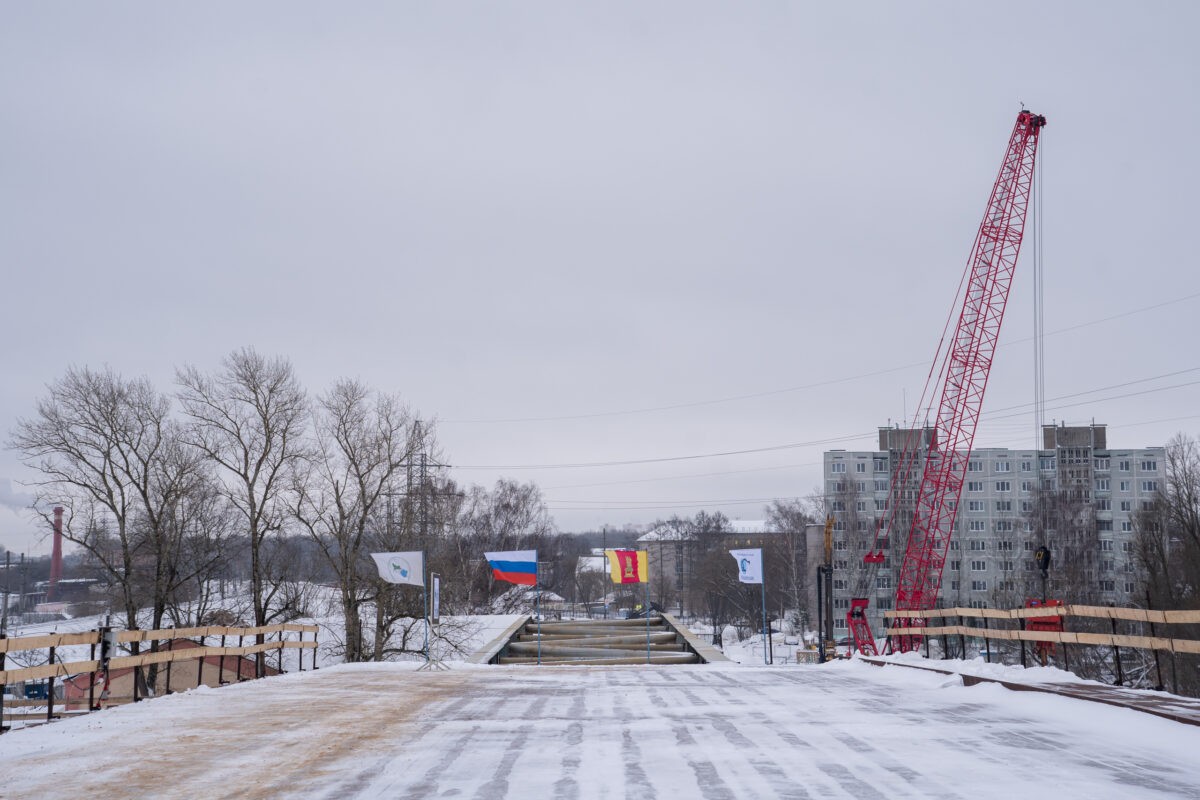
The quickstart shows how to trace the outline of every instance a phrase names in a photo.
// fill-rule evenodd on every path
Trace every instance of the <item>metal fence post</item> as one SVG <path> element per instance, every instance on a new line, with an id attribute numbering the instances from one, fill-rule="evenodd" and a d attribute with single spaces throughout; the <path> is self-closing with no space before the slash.
<path id="1" fill-rule="evenodd" d="M 96 711 L 95 702 L 95 687 L 97 670 L 93 669 L 90 674 L 88 701 L 88 712 Z M 94 642 L 90 647 L 89 660 L 95 662 L 96 660 L 96 645 Z"/>
<path id="2" fill-rule="evenodd" d="M 51 722 L 53 718 L 54 696 L 54 677 L 52 673 L 47 679 L 47 722 Z M 49 649 L 49 664 L 53 666 L 56 655 L 56 647 L 52 645 Z"/>
<path id="3" fill-rule="evenodd" d="M 224 650 L 226 641 L 226 636 L 223 632 L 220 639 L 220 647 L 222 648 L 222 652 L 218 660 L 218 687 L 227 683 L 223 677 L 224 660 L 225 660 Z"/>
<path id="4" fill-rule="evenodd" d="M 203 685 L 202 677 L 203 673 L 204 657 L 202 653 L 198 659 L 197 680 L 197 688 Z M 202 650 L 205 646 L 205 638 L 202 633 L 199 638 L 200 642 L 200 647 Z"/>
<path id="5" fill-rule="evenodd" d="M 1117 634 L 1117 622 L 1115 618 L 1110 618 L 1111 623 L 1112 633 L 1114 637 L 1114 642 L 1113 646 L 1117 676 L 1117 685 L 1123 685 L 1124 681 L 1123 672 L 1119 647 L 1115 644 L 1115 638 Z"/>
<path id="6" fill-rule="evenodd" d="M 983 618 L 982 616 L 984 630 L 985 654 L 985 659 L 986 663 L 990 663 L 990 639 L 988 635 L 989 628 L 988 619 L 985 615 Z"/>
<path id="7" fill-rule="evenodd" d="M 1024 669 L 1027 665 L 1026 650 L 1026 642 L 1023 638 L 1019 638 L 1018 641 L 1020 647 L 1021 665 Z M 1025 619 L 1026 618 L 1022 617 L 1019 620 L 1019 630 L 1023 632 L 1026 630 Z"/>

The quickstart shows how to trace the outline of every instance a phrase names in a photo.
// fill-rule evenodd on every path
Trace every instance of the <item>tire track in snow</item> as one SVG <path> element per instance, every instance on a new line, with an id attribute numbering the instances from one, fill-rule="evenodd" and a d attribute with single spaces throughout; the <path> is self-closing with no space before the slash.
<path id="1" fill-rule="evenodd" d="M 561 776 L 554 784 L 554 800 L 577 800 L 580 796 L 580 787 L 575 777 L 582 763 L 581 747 L 584 737 L 583 720 L 586 714 L 586 704 L 582 695 L 578 693 L 571 693 L 572 703 L 566 715 L 574 721 L 569 723 L 565 736 L 566 747 L 563 751 L 559 769 Z M 558 695 L 564 694 L 566 690 L 559 690 Z"/>

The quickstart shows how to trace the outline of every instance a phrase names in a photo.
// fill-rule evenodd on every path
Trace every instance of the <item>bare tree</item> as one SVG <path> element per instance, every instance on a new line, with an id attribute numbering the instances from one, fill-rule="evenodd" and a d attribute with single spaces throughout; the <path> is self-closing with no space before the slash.
<path id="1" fill-rule="evenodd" d="M 1135 519 L 1135 550 L 1147 605 L 1156 609 L 1200 609 L 1200 446 L 1192 437 L 1179 434 L 1167 443 L 1165 462 L 1165 482 L 1148 508 L 1141 509 Z M 1193 655 L 1172 653 L 1165 682 L 1170 681 L 1176 693 L 1200 697 L 1200 659 Z M 1172 625 L 1171 636 L 1194 639 L 1200 631 L 1200 625 Z"/>
<path id="2" fill-rule="evenodd" d="M 777 500 L 765 510 L 769 526 L 779 535 L 774 561 L 780 562 L 780 575 L 786 593 L 788 606 L 793 610 L 797 617 L 793 622 L 799 630 L 808 620 L 804 619 L 807 606 L 807 593 L 814 565 L 809 565 L 806 534 L 808 526 L 819 521 L 810 503 L 797 499 L 792 501 Z"/>
<path id="3" fill-rule="evenodd" d="M 491 491 L 479 486 L 471 487 L 462 499 L 453 530 L 439 550 L 441 566 L 452 579 L 447 582 L 466 594 L 458 598 L 463 605 L 491 611 L 504 611 L 509 609 L 492 606 L 492 599 L 498 588 L 502 593 L 510 587 L 493 587 L 491 575 L 482 557 L 485 551 L 524 549 L 538 549 L 539 557 L 553 550 L 554 525 L 537 486 L 532 483 L 524 484 L 501 478 Z"/>
<path id="4" fill-rule="evenodd" d="M 189 442 L 225 472 L 224 493 L 243 521 L 249 541 L 251 590 L 256 625 L 266 625 L 273 599 L 283 585 L 269 573 L 263 546 L 267 536 L 282 529 L 290 507 L 286 495 L 295 484 L 295 473 L 304 467 L 308 453 L 305 438 L 309 417 L 305 394 L 289 361 L 281 357 L 267 359 L 251 349 L 241 349 L 224 358 L 221 369 L 211 377 L 190 366 L 177 372 L 181 404 L 190 421 Z M 257 663 L 260 677 L 266 662 L 260 653 Z"/>
<path id="5" fill-rule="evenodd" d="M 315 418 L 316 445 L 313 469 L 299 475 L 293 496 L 295 516 L 316 543 L 336 575 L 345 626 L 345 660 L 349 662 L 364 660 L 364 641 L 361 616 L 362 604 L 382 590 L 365 550 L 372 527 L 378 527 L 381 513 L 386 511 L 389 491 L 398 473 L 410 462 L 412 454 L 419 447 L 409 411 L 393 396 L 374 394 L 358 381 L 342 380 L 318 400 Z"/>
<path id="6" fill-rule="evenodd" d="M 128 627 L 137 627 L 139 608 L 148 603 L 152 610 L 151 626 L 160 627 L 169 600 L 176 588 L 193 575 L 193 568 L 182 560 L 183 533 L 175 522 L 182 507 L 203 485 L 206 478 L 201 461 L 181 445 L 181 430 L 169 420 L 170 402 L 145 379 L 127 380 L 113 372 L 74 368 L 49 387 L 49 395 L 38 402 L 36 418 L 19 420 L 9 445 L 20 452 L 25 462 L 44 476 L 36 482 L 34 511 L 48 521 L 56 505 L 66 508 L 63 536 L 82 547 L 116 588 Z"/>

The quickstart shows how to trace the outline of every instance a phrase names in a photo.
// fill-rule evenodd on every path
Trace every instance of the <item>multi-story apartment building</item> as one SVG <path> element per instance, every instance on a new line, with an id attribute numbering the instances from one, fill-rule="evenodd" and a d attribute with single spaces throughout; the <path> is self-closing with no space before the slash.
<path id="1" fill-rule="evenodd" d="M 1048 594 L 1075 602 L 1128 604 L 1138 599 L 1135 553 L 1135 525 L 1138 512 L 1148 508 L 1164 482 L 1165 448 L 1110 449 L 1103 424 L 1077 427 L 1044 426 L 1042 449 L 983 448 L 971 453 L 943 572 L 939 606 L 1012 607 L 1042 593 L 1041 579 L 1034 563 L 1034 552 L 1044 544 L 1052 550 Z M 891 608 L 925 451 L 935 431 L 880 428 L 878 451 L 855 452 L 835 450 L 824 453 L 824 488 L 828 510 L 834 519 L 833 582 L 836 629 L 845 632 L 845 613 L 852 597 L 872 596 L 869 620 L 874 631 L 882 630 L 880 611 Z M 898 510 L 894 527 L 883 540 L 884 561 L 876 567 L 864 567 L 863 559 L 890 502 Z M 920 436 L 913 464 L 902 464 L 905 440 Z"/>

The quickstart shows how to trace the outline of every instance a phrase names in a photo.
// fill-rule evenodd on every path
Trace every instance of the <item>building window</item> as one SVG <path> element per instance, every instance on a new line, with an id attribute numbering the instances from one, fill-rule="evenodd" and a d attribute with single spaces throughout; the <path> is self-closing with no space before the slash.
<path id="1" fill-rule="evenodd" d="M 983 560 L 971 560 L 971 571 L 986 571 L 986 562 Z"/>
<path id="2" fill-rule="evenodd" d="M 866 473 L 866 463 L 860 461 L 855 464 L 856 469 L 856 473 Z"/>
<path id="3" fill-rule="evenodd" d="M 969 481 L 967 487 L 968 492 L 983 492 L 983 481 Z"/>
<path id="4" fill-rule="evenodd" d="M 1111 511 L 1111 500 L 1108 498 L 1098 498 L 1096 501 L 1096 506 L 1098 511 Z"/>
<path id="5" fill-rule="evenodd" d="M 1114 560 L 1101 560 L 1100 563 L 1100 572 L 1114 572 Z"/>
<path id="6" fill-rule="evenodd" d="M 866 490 L 866 482 L 860 481 L 855 483 L 856 492 L 860 493 L 864 493 Z"/>
<path id="7" fill-rule="evenodd" d="M 1126 533 L 1132 532 L 1133 528 L 1131 521 L 1126 520 L 1121 522 L 1121 532 Z"/>
<path id="8" fill-rule="evenodd" d="M 970 520 L 969 525 L 969 530 L 973 532 L 981 532 L 986 530 L 986 520 Z"/>
<path id="9" fill-rule="evenodd" d="M 1105 492 L 1110 491 L 1110 479 L 1106 478 L 1097 478 L 1095 482 L 1096 491 L 1103 491 Z"/>
<path id="10" fill-rule="evenodd" d="M 1127 480 L 1121 480 L 1119 483 L 1119 491 L 1124 492 L 1130 492 L 1131 482 Z"/>
<path id="11" fill-rule="evenodd" d="M 1011 491 L 1011 482 L 1006 480 L 1004 481 L 997 481 L 995 484 L 995 492 L 1007 492 Z"/>
<path id="12" fill-rule="evenodd" d="M 1032 481 L 1022 481 L 1020 484 L 1020 491 L 1024 493 L 1028 493 L 1033 490 L 1034 486 Z"/>
<path id="13" fill-rule="evenodd" d="M 885 480 L 874 480 L 874 490 L 877 492 L 883 492 L 887 491 L 888 487 L 888 482 Z"/>
<path id="14" fill-rule="evenodd" d="M 985 509 L 985 505 L 984 501 L 972 500 L 968 502 L 968 512 L 983 512 Z"/>
<path id="15" fill-rule="evenodd" d="M 997 542 L 996 549 L 1002 551 L 1010 551 L 1014 550 L 1014 543 L 1010 540 L 1005 540 Z"/>
<path id="16" fill-rule="evenodd" d="M 1110 468 L 1110 459 L 1106 457 L 1101 458 L 1099 457 L 1095 459 L 1095 469 L 1099 471 L 1108 471 Z"/>
<path id="17" fill-rule="evenodd" d="M 833 588 L 836 590 L 843 590 L 847 589 L 847 582 L 845 579 L 841 579 L 835 578 L 833 581 Z"/>
<path id="18" fill-rule="evenodd" d="M 1006 460 L 999 460 L 995 462 L 995 471 L 1001 473 L 1005 473 L 1010 472 L 1010 463 Z"/>
<path id="19" fill-rule="evenodd" d="M 1028 472 L 1032 471 L 1032 461 L 1020 461 L 1020 472 Z"/>
<path id="20" fill-rule="evenodd" d="M 1056 467 L 1056 458 L 1051 456 L 1043 456 L 1039 458 L 1039 466 L 1042 471 L 1053 471 Z"/>
<path id="21" fill-rule="evenodd" d="M 1014 562 L 1010 561 L 1005 561 L 1001 563 L 1000 568 L 1003 571 L 1014 571 Z"/>
<path id="22" fill-rule="evenodd" d="M 1157 471 L 1157 465 L 1156 460 L 1149 459 L 1140 461 L 1140 470 L 1145 471 L 1153 472 Z"/>
<path id="23" fill-rule="evenodd" d="M 834 607 L 838 609 L 849 609 L 849 598 L 834 598 Z"/>
<path id="24" fill-rule="evenodd" d="M 886 509 L 886 501 L 884 500 L 876 499 L 874 502 L 876 511 L 882 511 Z"/>
<path id="25" fill-rule="evenodd" d="M 1012 500 L 1001 500 L 996 502 L 995 507 L 997 512 L 1008 512 L 1012 510 Z"/>
<path id="26" fill-rule="evenodd" d="M 1099 541 L 1100 547 L 1101 552 L 1111 552 L 1113 549 L 1113 540 L 1109 539 L 1103 539 Z"/>
<path id="27" fill-rule="evenodd" d="M 1126 541 L 1122 543 L 1122 551 L 1125 553 L 1130 553 L 1133 551 L 1133 547 L 1132 542 Z"/>
<path id="28" fill-rule="evenodd" d="M 970 461 L 968 464 L 968 472 L 982 472 L 983 468 L 982 462 L 976 461 Z"/>
<path id="29" fill-rule="evenodd" d="M 1130 512 L 1132 509 L 1132 501 L 1128 500 L 1119 501 L 1119 507 L 1122 512 Z"/>
<path id="30" fill-rule="evenodd" d="M 987 591 L 987 584 L 985 580 L 971 580 L 971 587 L 972 591 Z"/>
<path id="31" fill-rule="evenodd" d="M 1155 480 L 1143 480 L 1141 486 L 1141 490 L 1148 493 L 1158 491 L 1158 482 Z"/>
<path id="32" fill-rule="evenodd" d="M 1132 594 L 1135 590 L 1135 584 L 1131 581 L 1126 581 L 1123 585 L 1124 592 L 1127 594 Z"/>
<path id="33" fill-rule="evenodd" d="M 1113 520 L 1102 520 L 1104 519 L 1096 521 L 1098 531 L 1113 531 Z"/>
<path id="34" fill-rule="evenodd" d="M 877 585 L 877 589 L 888 589 L 892 588 L 892 580 L 890 576 L 884 576 L 882 575 L 877 577 L 876 581 Z"/>
<path id="35" fill-rule="evenodd" d="M 837 540 L 833 542 L 833 550 L 847 550 L 847 542 L 843 540 Z"/>
<path id="36" fill-rule="evenodd" d="M 1113 592 L 1115 589 L 1115 582 L 1112 580 L 1101 580 L 1099 582 L 1100 592 Z"/>
<path id="37" fill-rule="evenodd" d="M 862 500 L 856 502 L 856 510 L 860 512 L 864 512 L 867 510 L 866 501 L 860 501 Z"/>
<path id="38" fill-rule="evenodd" d="M 995 524 L 995 530 L 998 532 L 1011 532 L 1013 528 L 1013 524 L 1011 520 L 998 520 Z"/>
<path id="39" fill-rule="evenodd" d="M 835 462 L 830 465 L 830 470 L 832 474 L 844 474 L 846 471 L 846 466 L 844 462 Z"/>
<path id="40" fill-rule="evenodd" d="M 952 591 L 958 591 L 960 588 L 960 580 L 952 580 L 950 583 L 950 587 Z"/>
<path id="41" fill-rule="evenodd" d="M 834 512 L 845 512 L 845 502 L 840 500 L 836 500 L 831 502 L 831 510 Z"/>
<path id="42" fill-rule="evenodd" d="M 958 551 L 960 549 L 958 540 L 952 540 L 950 543 L 950 550 L 954 551 Z"/>
<path id="43" fill-rule="evenodd" d="M 972 539 L 970 542 L 970 551 L 982 551 L 986 550 L 986 542 L 982 540 Z"/>
<path id="44" fill-rule="evenodd" d="M 874 461 L 874 472 L 888 472 L 888 466 L 887 459 L 880 458 L 876 458 Z"/>
<path id="45" fill-rule="evenodd" d="M 949 562 L 951 571 L 956 572 L 961 570 L 961 560 L 954 560 Z"/>
<path id="46" fill-rule="evenodd" d="M 1130 461 L 1125 459 L 1118 461 L 1118 470 L 1124 472 L 1130 471 Z"/>

